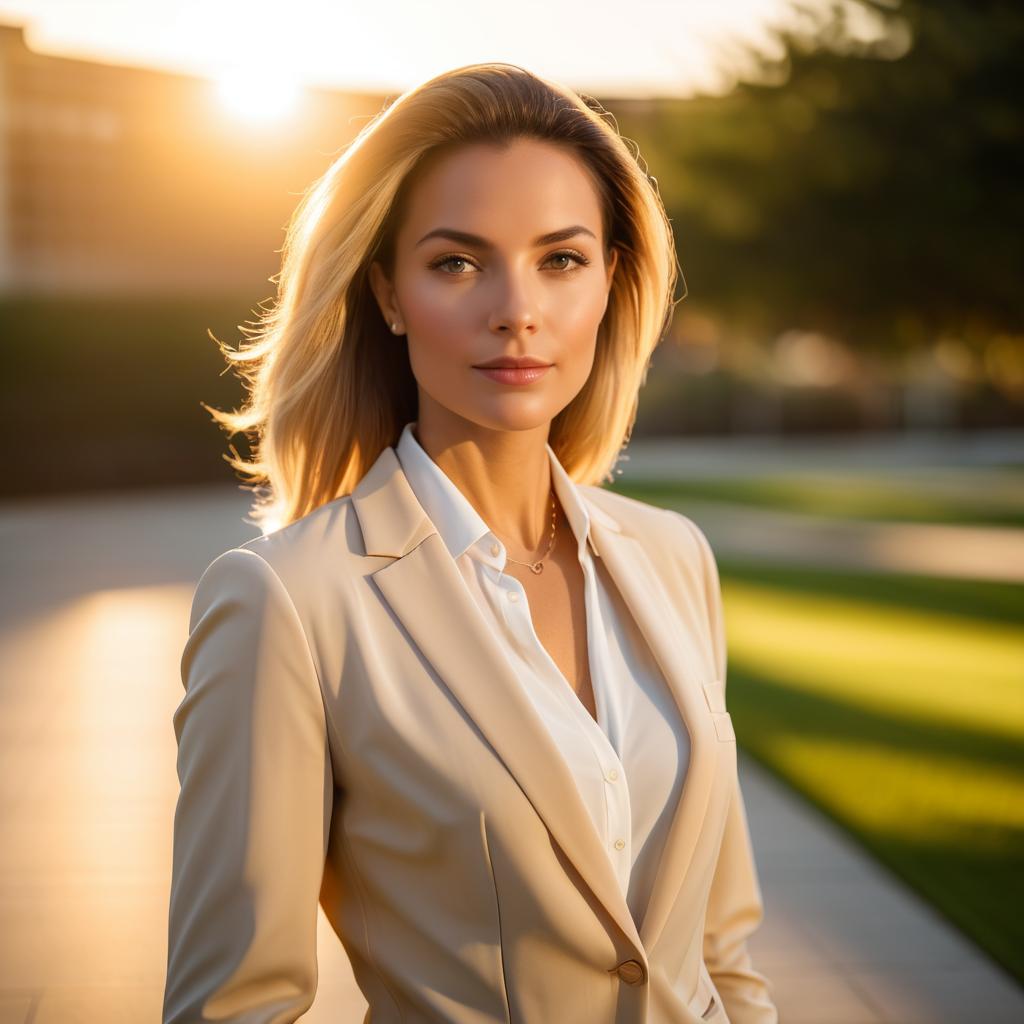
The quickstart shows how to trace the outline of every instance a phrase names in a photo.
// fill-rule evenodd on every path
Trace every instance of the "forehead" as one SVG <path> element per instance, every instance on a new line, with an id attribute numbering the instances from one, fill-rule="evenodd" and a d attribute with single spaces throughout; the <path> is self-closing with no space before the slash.
<path id="1" fill-rule="evenodd" d="M 399 235 L 402 242 L 412 244 L 428 230 L 441 226 L 480 234 L 495 241 L 525 239 L 575 223 L 590 227 L 599 239 L 601 235 L 601 203 L 594 180 L 583 162 L 569 148 L 534 140 L 517 140 L 504 149 L 490 144 L 470 144 L 433 158 L 417 176 L 407 196 L 404 223 Z"/>

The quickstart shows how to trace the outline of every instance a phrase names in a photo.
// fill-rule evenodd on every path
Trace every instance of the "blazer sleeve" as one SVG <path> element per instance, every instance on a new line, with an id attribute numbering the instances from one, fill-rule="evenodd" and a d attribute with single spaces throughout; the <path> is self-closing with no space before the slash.
<path id="1" fill-rule="evenodd" d="M 283 1024 L 297 1020 L 312 1004 L 317 986 L 316 938 L 318 905 L 333 799 L 333 783 L 324 708 L 318 677 L 303 628 L 288 592 L 270 565 L 255 552 L 237 547 L 217 556 L 200 578 L 193 598 L 188 635 L 180 665 L 185 694 L 173 715 L 180 789 L 173 824 L 173 856 L 168 925 L 168 955 L 162 1019 L 165 1024 L 231 1023 Z"/>
<path id="2" fill-rule="evenodd" d="M 731 1024 L 777 1024 L 778 1018 L 771 982 L 753 967 L 746 940 L 759 927 L 764 915 L 763 902 L 738 774 L 734 781 L 719 855 L 712 881 L 705 923 L 703 955 L 710 974 L 722 998 Z M 700 551 L 706 600 L 718 678 L 725 684 L 727 673 L 727 650 L 723 603 L 717 563 L 707 538 L 697 524 L 686 518 Z"/>

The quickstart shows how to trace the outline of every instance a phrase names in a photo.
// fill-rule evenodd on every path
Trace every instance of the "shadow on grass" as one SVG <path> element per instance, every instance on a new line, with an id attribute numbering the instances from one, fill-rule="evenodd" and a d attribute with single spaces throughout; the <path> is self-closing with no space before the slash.
<path id="1" fill-rule="evenodd" d="M 867 744 L 884 755 L 886 748 L 901 758 L 918 755 L 924 763 L 956 759 L 966 765 L 993 766 L 1020 777 L 1024 795 L 1024 745 L 1013 739 L 967 726 L 953 726 L 880 713 L 831 696 L 794 689 L 778 679 L 754 672 L 738 662 L 729 666 L 728 700 L 742 748 L 826 815 L 973 940 L 1018 981 L 1024 984 L 1024 917 L 1021 913 L 1024 885 L 1024 830 L 1011 826 L 964 829 L 962 841 L 929 839 L 917 841 L 881 827 L 867 828 L 844 812 L 841 801 L 822 797 L 821 772 L 829 766 L 808 762 L 795 769 L 793 760 L 781 757 L 787 738 L 822 740 L 852 749 Z M 875 797 L 871 779 L 864 779 L 863 801 L 893 801 L 894 786 Z M 928 801 L 916 780 L 908 785 L 903 802 Z M 858 780 L 845 777 L 836 779 L 836 792 L 847 792 Z"/>

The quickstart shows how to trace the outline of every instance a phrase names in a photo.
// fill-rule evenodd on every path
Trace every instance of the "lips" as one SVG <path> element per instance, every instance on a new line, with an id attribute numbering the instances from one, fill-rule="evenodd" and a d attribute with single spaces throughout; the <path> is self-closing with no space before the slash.
<path id="1" fill-rule="evenodd" d="M 519 385 L 530 384 L 542 378 L 551 368 L 550 364 L 545 365 L 510 366 L 479 366 L 475 368 L 486 377 L 499 383 L 507 385 Z"/>
<path id="2" fill-rule="evenodd" d="M 552 364 L 538 357 L 530 356 L 523 357 L 501 357 L 482 364 L 475 364 L 475 368 L 517 368 L 546 367 Z"/>

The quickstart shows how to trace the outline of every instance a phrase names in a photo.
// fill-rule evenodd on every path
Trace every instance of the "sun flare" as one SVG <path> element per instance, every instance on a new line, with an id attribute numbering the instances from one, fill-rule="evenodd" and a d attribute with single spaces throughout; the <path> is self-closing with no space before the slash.
<path id="1" fill-rule="evenodd" d="M 216 92 L 223 107 L 237 118 L 252 122 L 273 121 L 285 118 L 297 108 L 302 89 L 298 82 L 283 79 L 260 68 L 234 68 L 225 72 L 216 79 Z"/>

